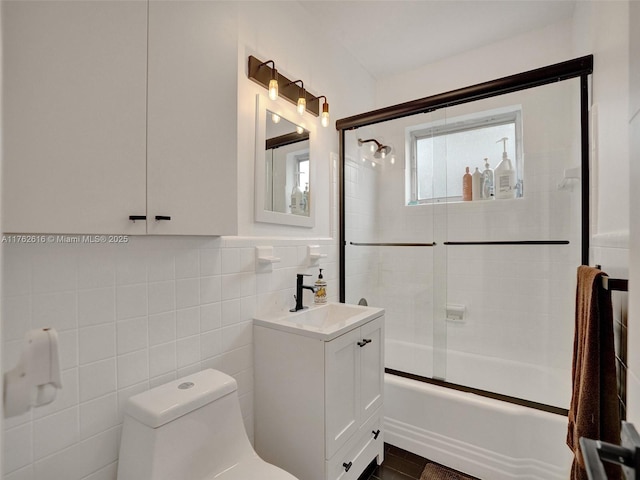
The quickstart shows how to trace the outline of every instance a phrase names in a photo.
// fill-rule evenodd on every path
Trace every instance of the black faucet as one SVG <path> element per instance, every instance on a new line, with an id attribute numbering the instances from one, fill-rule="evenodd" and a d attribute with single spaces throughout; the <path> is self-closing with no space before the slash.
<path id="1" fill-rule="evenodd" d="M 303 276 L 312 276 L 309 274 L 297 274 L 296 287 L 296 293 L 294 297 L 296 301 L 296 304 L 294 308 L 289 311 L 292 312 L 296 312 L 303 309 L 308 308 L 303 306 L 303 289 L 309 289 L 315 293 L 316 289 L 314 286 L 303 285 Z"/>

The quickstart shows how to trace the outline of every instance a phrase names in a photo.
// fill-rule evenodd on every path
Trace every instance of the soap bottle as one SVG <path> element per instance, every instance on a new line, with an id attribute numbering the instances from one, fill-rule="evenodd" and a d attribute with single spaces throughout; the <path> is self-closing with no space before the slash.
<path id="1" fill-rule="evenodd" d="M 319 274 L 318 278 L 315 283 L 314 302 L 316 304 L 323 304 L 327 302 L 327 294 L 326 289 L 327 283 L 324 279 L 322 273 L 323 269 L 319 269 Z"/>
<path id="2" fill-rule="evenodd" d="M 482 174 L 482 199 L 487 200 L 494 198 L 494 174 L 493 170 L 489 166 L 488 158 L 485 158 L 485 169 Z"/>
<path id="3" fill-rule="evenodd" d="M 308 183 L 305 184 L 305 189 L 303 193 L 303 207 L 304 205 L 303 211 L 305 215 L 309 215 L 309 196 Z"/>
<path id="4" fill-rule="evenodd" d="M 497 142 L 503 142 L 503 150 L 502 160 L 495 169 L 495 196 L 499 199 L 508 199 L 515 198 L 516 194 L 516 181 L 515 170 L 510 159 L 507 157 L 506 146 L 507 137 L 504 137 Z"/>
<path id="5" fill-rule="evenodd" d="M 296 183 L 292 190 L 291 197 L 291 204 L 290 206 L 292 214 L 299 214 L 303 213 L 302 199 L 303 195 L 301 191 L 296 181 Z"/>
<path id="6" fill-rule="evenodd" d="M 469 167 L 466 167 L 466 172 L 463 176 L 463 201 L 472 201 L 472 176 L 469 172 Z"/>
<path id="7" fill-rule="evenodd" d="M 482 174 L 476 166 L 475 170 L 472 176 L 472 200 L 475 201 L 482 199 Z"/>

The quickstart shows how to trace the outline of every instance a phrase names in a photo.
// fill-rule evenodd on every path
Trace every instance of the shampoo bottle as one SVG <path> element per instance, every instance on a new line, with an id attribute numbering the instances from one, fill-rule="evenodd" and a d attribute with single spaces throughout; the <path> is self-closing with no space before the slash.
<path id="1" fill-rule="evenodd" d="M 320 270 L 318 278 L 315 283 L 314 304 L 323 304 L 327 302 L 327 294 L 326 289 L 327 283 L 324 279 L 322 273 L 323 268 L 318 270 Z"/>
<path id="2" fill-rule="evenodd" d="M 485 158 L 485 169 L 482 174 L 482 199 L 487 200 L 494 198 L 494 174 L 493 170 L 489 166 L 488 158 Z"/>
<path id="3" fill-rule="evenodd" d="M 463 176 L 463 201 L 472 201 L 472 176 L 469 172 L 469 167 L 466 167 L 466 172 Z"/>
<path id="4" fill-rule="evenodd" d="M 303 194 L 296 182 L 296 185 L 292 188 L 291 199 L 291 204 L 290 206 L 292 214 L 302 214 L 303 212 L 302 200 Z"/>
<path id="5" fill-rule="evenodd" d="M 475 201 L 482 199 L 482 174 L 476 166 L 474 173 L 472 175 L 472 200 Z"/>
<path id="6" fill-rule="evenodd" d="M 503 142 L 503 153 L 502 160 L 495 169 L 495 194 L 497 199 L 508 199 L 515 198 L 516 192 L 515 170 L 510 159 L 508 158 L 506 150 L 506 142 L 509 138 L 505 137 L 497 141 L 499 142 Z"/>

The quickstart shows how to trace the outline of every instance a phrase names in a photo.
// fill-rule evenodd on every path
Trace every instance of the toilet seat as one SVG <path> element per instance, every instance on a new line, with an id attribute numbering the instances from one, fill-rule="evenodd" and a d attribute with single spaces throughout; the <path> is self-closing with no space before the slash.
<path id="1" fill-rule="evenodd" d="M 298 480 L 297 478 L 285 471 L 273 465 L 266 462 L 256 455 L 255 457 L 249 459 L 245 459 L 231 468 L 211 478 L 211 480 Z"/>

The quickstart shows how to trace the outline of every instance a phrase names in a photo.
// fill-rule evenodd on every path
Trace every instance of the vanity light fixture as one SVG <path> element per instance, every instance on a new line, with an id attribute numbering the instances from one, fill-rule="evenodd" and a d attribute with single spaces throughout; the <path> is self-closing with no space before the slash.
<path id="1" fill-rule="evenodd" d="M 269 98 L 273 100 L 280 98 L 287 100 L 296 106 L 301 114 L 308 112 L 315 116 L 320 116 L 320 98 L 324 98 L 322 123 L 324 126 L 324 113 L 326 112 L 326 122 L 328 126 L 328 117 L 329 107 L 326 97 L 317 97 L 309 93 L 305 88 L 302 80 L 293 81 L 278 72 L 275 67 L 275 63 L 272 59 L 265 62 L 253 56 L 248 56 L 248 78 L 266 88 L 269 92 Z M 272 96 L 277 85 L 277 97 Z"/>
<path id="2" fill-rule="evenodd" d="M 321 98 L 325 99 L 324 100 L 322 108 L 321 119 L 321 123 L 323 127 L 327 127 L 329 124 L 329 105 L 326 96 L 323 95 L 318 97 L 318 101 Z"/>

